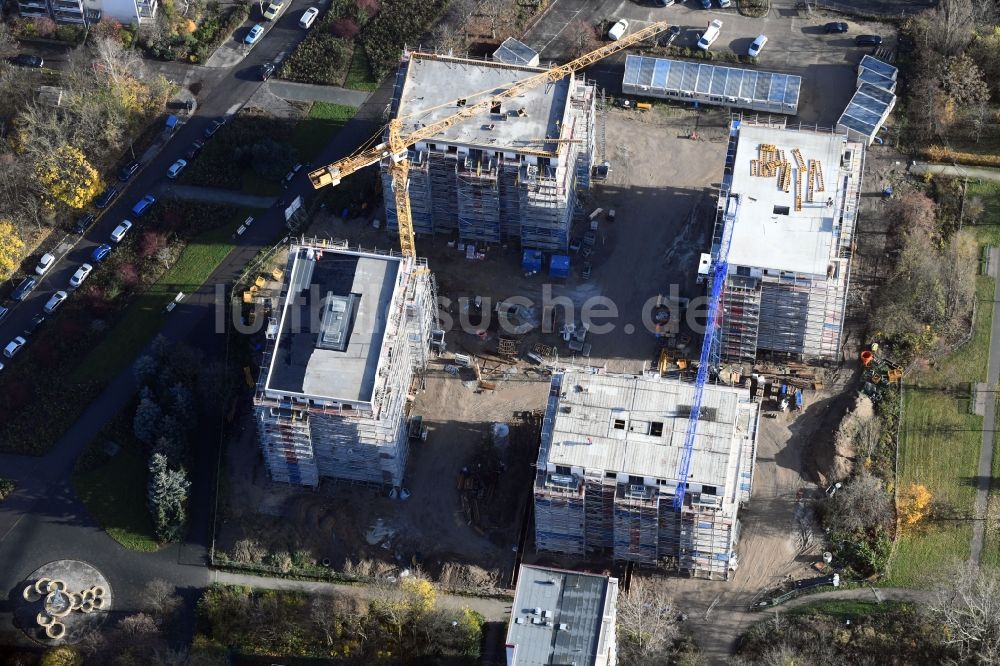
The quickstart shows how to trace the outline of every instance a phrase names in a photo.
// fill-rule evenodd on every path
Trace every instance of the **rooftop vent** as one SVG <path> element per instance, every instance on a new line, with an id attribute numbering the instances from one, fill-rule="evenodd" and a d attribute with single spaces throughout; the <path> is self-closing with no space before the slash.
<path id="1" fill-rule="evenodd" d="M 525 117 L 528 115 L 526 109 L 522 107 L 522 108 L 517 109 L 517 115 L 520 117 Z"/>
<path id="2" fill-rule="evenodd" d="M 346 351 L 355 314 L 356 305 L 360 298 L 360 294 L 351 293 L 345 296 L 338 295 L 328 292 L 324 304 L 321 322 L 321 330 L 316 342 L 318 348 L 341 352 Z"/>
<path id="3" fill-rule="evenodd" d="M 467 102 L 466 98 L 459 98 L 456 102 L 456 106 L 461 107 L 465 107 Z"/>
<path id="4" fill-rule="evenodd" d="M 491 114 L 501 114 L 501 101 L 495 101 L 491 102 L 490 111 Z"/>

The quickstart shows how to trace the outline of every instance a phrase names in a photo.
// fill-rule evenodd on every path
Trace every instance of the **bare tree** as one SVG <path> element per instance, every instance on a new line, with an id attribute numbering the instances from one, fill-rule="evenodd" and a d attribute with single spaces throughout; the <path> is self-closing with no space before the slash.
<path id="1" fill-rule="evenodd" d="M 177 593 L 174 585 L 162 579 L 153 579 L 144 586 L 141 598 L 141 602 L 144 608 L 149 611 L 158 624 L 168 621 L 180 607 L 182 603 L 182 599 Z"/>
<path id="2" fill-rule="evenodd" d="M 594 50 L 600 46 L 600 40 L 598 36 L 597 29 L 592 25 L 581 19 L 578 19 L 566 26 L 564 34 L 569 46 L 570 53 L 566 54 L 573 58 L 577 57 Z"/>
<path id="3" fill-rule="evenodd" d="M 975 5 L 989 3 L 975 3 L 971 0 L 942 0 L 930 14 L 930 20 L 926 26 L 926 38 L 930 47 L 939 54 L 946 56 L 952 56 L 961 53 L 972 40 L 979 15 Z"/>
<path id="4" fill-rule="evenodd" d="M 628 593 L 620 592 L 617 609 L 617 626 L 620 662 L 627 664 L 650 664 L 667 663 L 671 646 L 679 635 L 678 618 L 679 612 L 672 599 L 667 593 L 665 580 L 634 576 Z"/>
<path id="5" fill-rule="evenodd" d="M 7 23 L 0 23 L 0 61 L 17 54 L 18 49 L 18 43 L 11 32 Z M 0 68 L 5 67 L 1 63 Z"/>
<path id="6" fill-rule="evenodd" d="M 828 501 L 826 508 L 826 524 L 833 529 L 849 533 L 864 532 L 872 528 L 886 528 L 891 523 L 893 516 L 890 498 L 881 480 L 864 471 L 844 486 Z"/>
<path id="7" fill-rule="evenodd" d="M 935 589 L 932 601 L 927 604 L 926 611 L 935 620 L 943 625 L 946 630 L 941 634 L 943 643 L 957 648 L 972 663 L 996 664 L 1000 659 L 1000 581 L 994 569 L 969 567 L 963 563 L 957 563 L 955 572 L 945 577 Z"/>
<path id="8" fill-rule="evenodd" d="M 490 31 L 490 40 L 502 40 L 513 35 L 516 24 L 516 18 L 517 14 L 512 4 L 507 0 L 484 0 L 479 4 L 477 15 L 484 20 Z"/>
<path id="9" fill-rule="evenodd" d="M 858 446 L 858 450 L 862 451 L 866 458 L 871 458 L 881 438 L 883 424 L 881 418 L 876 415 L 869 420 L 860 422 L 855 433 L 855 440 Z"/>

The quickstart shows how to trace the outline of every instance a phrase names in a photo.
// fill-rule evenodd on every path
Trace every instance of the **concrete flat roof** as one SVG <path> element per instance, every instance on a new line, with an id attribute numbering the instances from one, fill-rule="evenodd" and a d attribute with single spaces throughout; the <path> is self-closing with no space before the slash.
<path id="1" fill-rule="evenodd" d="M 387 317 L 394 299 L 400 276 L 400 258 L 346 251 L 317 250 L 304 246 L 294 246 L 295 254 L 289 274 L 287 295 L 282 305 L 279 330 L 268 372 L 266 390 L 336 401 L 371 402 L 378 370 Z M 343 334 L 342 344 L 333 345 L 324 341 L 324 311 L 337 301 L 342 308 L 346 298 L 353 301 L 347 313 L 345 325 L 334 334 Z"/>
<path id="2" fill-rule="evenodd" d="M 554 466 L 579 467 L 586 471 L 614 472 L 643 477 L 664 479 L 673 492 L 687 433 L 695 389 L 694 384 L 676 380 L 626 375 L 595 375 L 569 370 L 563 376 L 546 459 L 542 461 Z M 736 491 L 740 451 L 745 437 L 753 433 L 757 406 L 744 397 L 746 389 L 709 384 L 703 389 L 702 412 L 695 438 L 689 481 L 699 484 L 717 486 L 731 499 Z"/>
<path id="3" fill-rule="evenodd" d="M 470 104 L 484 98 L 476 93 L 500 91 L 515 82 L 545 71 L 537 68 L 414 53 L 410 56 L 397 110 L 397 117 L 405 117 L 403 132 L 408 133 L 453 114 L 460 108 L 453 103 L 443 105 L 465 96 Z M 538 86 L 504 103 L 498 115 L 485 112 L 451 127 L 427 142 L 432 144 L 436 140 L 446 144 L 513 152 L 528 148 L 540 151 L 542 144 L 529 144 L 524 141 L 560 137 L 560 127 L 568 101 L 569 77 L 554 83 Z"/>
<path id="4" fill-rule="evenodd" d="M 741 266 L 826 276 L 833 242 L 833 222 L 842 198 L 838 194 L 840 163 L 847 139 L 843 135 L 819 132 L 786 130 L 757 126 L 744 126 L 739 129 L 738 144 L 730 193 L 742 195 L 740 211 L 734 228 L 728 259 L 730 266 Z M 790 191 L 783 192 L 776 177 L 761 177 L 751 175 L 751 160 L 758 160 L 760 144 L 771 144 L 783 151 L 793 170 Z M 807 169 L 801 175 L 802 210 L 795 211 L 794 174 L 798 169 L 791 151 L 797 148 L 807 166 L 809 160 L 820 160 L 825 191 L 815 191 L 813 203 L 808 203 L 806 195 Z"/>
<path id="5" fill-rule="evenodd" d="M 608 595 L 617 592 L 617 580 L 609 591 L 609 578 L 605 576 L 526 565 L 521 565 L 507 636 L 507 645 L 515 647 L 514 666 L 543 666 L 572 663 L 582 666 L 595 664 Z"/>

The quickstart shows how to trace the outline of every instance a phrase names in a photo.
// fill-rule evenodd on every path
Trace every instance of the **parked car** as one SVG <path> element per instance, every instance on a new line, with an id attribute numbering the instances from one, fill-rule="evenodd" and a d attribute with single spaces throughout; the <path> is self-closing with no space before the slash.
<path id="1" fill-rule="evenodd" d="M 22 334 L 23 337 L 29 337 L 45 322 L 46 318 L 44 314 L 36 314 L 31 320 L 23 331 Z"/>
<path id="2" fill-rule="evenodd" d="M 105 209 L 117 195 L 119 191 L 116 186 L 109 186 L 95 199 L 94 204 L 97 209 Z"/>
<path id="3" fill-rule="evenodd" d="M 43 275 L 54 265 L 55 257 L 52 253 L 45 253 L 40 259 L 35 269 L 35 273 L 39 275 Z"/>
<path id="4" fill-rule="evenodd" d="M 112 232 L 110 236 L 111 241 L 117 244 L 121 241 L 133 225 L 129 220 L 123 220 Z"/>
<path id="5" fill-rule="evenodd" d="M 305 10 L 299 22 L 299 26 L 304 29 L 308 29 L 316 19 L 320 10 L 315 7 L 311 7 Z"/>
<path id="6" fill-rule="evenodd" d="M 622 37 L 628 29 L 629 23 L 626 19 L 620 19 L 610 29 L 607 34 L 608 38 L 613 41 L 616 41 Z"/>
<path id="7" fill-rule="evenodd" d="M 79 234 L 85 233 L 93 224 L 96 220 L 96 216 L 92 213 L 88 213 L 77 220 L 74 227 L 74 231 Z"/>
<path id="8" fill-rule="evenodd" d="M 204 146 L 204 142 L 200 140 L 194 141 L 185 154 L 185 158 L 190 161 L 197 157 L 201 151 Z"/>
<path id="9" fill-rule="evenodd" d="M 26 344 L 27 340 L 21 336 L 17 336 L 7 344 L 4 350 L 4 355 L 9 358 L 13 358 L 21 349 Z"/>
<path id="10" fill-rule="evenodd" d="M 720 36 L 723 23 L 720 19 L 714 19 L 709 25 L 697 43 L 697 48 L 704 50 L 708 50 L 711 46 L 718 38 Z"/>
<path id="11" fill-rule="evenodd" d="M 142 217 L 157 200 L 151 195 L 146 195 L 134 205 L 131 211 L 134 216 L 138 217 Z"/>
<path id="12" fill-rule="evenodd" d="M 728 8 L 732 5 L 732 0 L 717 0 L 720 8 Z"/>
<path id="13" fill-rule="evenodd" d="M 711 9 L 711 0 L 700 0 L 703 9 Z"/>
<path id="14" fill-rule="evenodd" d="M 267 20 L 274 20 L 280 13 L 284 7 L 284 1 L 279 2 L 271 2 L 263 13 L 263 17 Z"/>
<path id="15" fill-rule="evenodd" d="M 673 6 L 676 0 L 655 0 L 655 4 L 659 7 L 663 8 Z"/>
<path id="16" fill-rule="evenodd" d="M 36 279 L 31 277 L 25 277 L 12 293 L 11 298 L 15 301 L 23 301 L 37 285 Z"/>
<path id="17" fill-rule="evenodd" d="M 671 25 L 659 38 L 659 45 L 662 47 L 670 46 L 677 38 L 681 34 L 682 30 L 680 26 L 676 25 Z"/>
<path id="18" fill-rule="evenodd" d="M 11 58 L 10 62 L 15 65 L 34 68 L 41 68 L 44 64 L 43 58 L 39 56 L 28 54 L 20 54 Z"/>
<path id="19" fill-rule="evenodd" d="M 9 308 L 2 306 L 0 306 L 0 322 L 2 322 L 6 317 L 9 313 Z"/>
<path id="20" fill-rule="evenodd" d="M 259 24 L 255 24 L 250 30 L 244 39 L 244 44 L 249 45 L 255 44 L 262 36 L 265 30 L 263 26 Z"/>
<path id="21" fill-rule="evenodd" d="M 824 32 L 828 34 L 837 33 L 847 33 L 849 29 L 848 24 L 844 22 L 831 22 L 824 25 Z"/>
<path id="22" fill-rule="evenodd" d="M 858 35 L 855 39 L 856 46 L 863 47 L 876 47 L 882 44 L 882 37 L 879 35 L 873 35 L 870 34 L 866 35 Z"/>
<path id="23" fill-rule="evenodd" d="M 762 49 L 768 41 L 767 35 L 761 34 L 751 44 L 748 49 L 748 56 L 753 57 L 757 57 Z"/>
<path id="24" fill-rule="evenodd" d="M 203 134 L 206 139 L 212 137 L 226 122 L 224 118 L 220 118 L 213 121 L 211 125 L 204 130 Z"/>
<path id="25" fill-rule="evenodd" d="M 101 244 L 94 249 L 91 255 L 91 260 L 98 263 L 104 260 L 112 250 L 111 246 L 107 244 Z"/>
<path id="26" fill-rule="evenodd" d="M 66 299 L 68 295 L 67 291 L 59 290 L 53 294 L 43 307 L 43 311 L 50 314 L 54 312 Z"/>
<path id="27" fill-rule="evenodd" d="M 80 286 L 86 279 L 93 270 L 93 265 L 85 263 L 78 268 L 70 279 L 69 285 L 75 288 Z"/>
<path id="28" fill-rule="evenodd" d="M 261 65 L 259 72 L 260 80 L 265 81 L 272 75 L 275 70 L 275 66 L 273 62 L 268 62 Z"/>
<path id="29" fill-rule="evenodd" d="M 119 173 L 119 180 L 122 182 L 126 182 L 141 168 L 141 164 L 136 160 L 132 160 L 122 167 Z"/>
<path id="30" fill-rule="evenodd" d="M 282 186 L 287 188 L 298 172 L 305 166 L 301 163 L 296 163 L 291 169 L 285 176 L 282 182 Z"/>
<path id="31" fill-rule="evenodd" d="M 171 179 L 176 179 L 180 174 L 187 166 L 187 162 L 183 159 L 179 159 L 174 163 L 169 168 L 167 172 L 167 177 Z"/>

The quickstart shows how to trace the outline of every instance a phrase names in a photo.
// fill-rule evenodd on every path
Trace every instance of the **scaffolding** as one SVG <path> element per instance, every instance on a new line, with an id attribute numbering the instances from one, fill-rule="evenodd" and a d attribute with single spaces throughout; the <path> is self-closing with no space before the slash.
<path id="1" fill-rule="evenodd" d="M 385 317 L 380 346 L 370 399 L 353 400 L 336 397 L 322 385 L 310 384 L 310 393 L 294 389 L 270 378 L 273 363 L 290 363 L 295 341 L 306 336 L 289 337 L 283 323 L 276 340 L 268 341 L 254 397 L 260 445 L 272 481 L 316 487 L 323 478 L 381 487 L 402 486 L 408 454 L 407 409 L 417 376 L 426 367 L 431 330 L 436 327 L 436 285 L 423 260 L 358 250 L 347 252 L 346 247 L 315 239 L 302 239 L 291 246 L 279 303 L 283 313 L 290 295 L 297 299 L 313 273 L 308 263 L 322 254 L 327 262 L 368 260 L 399 262 L 398 281 L 381 316 Z M 367 294 L 377 304 L 379 293 Z"/>

